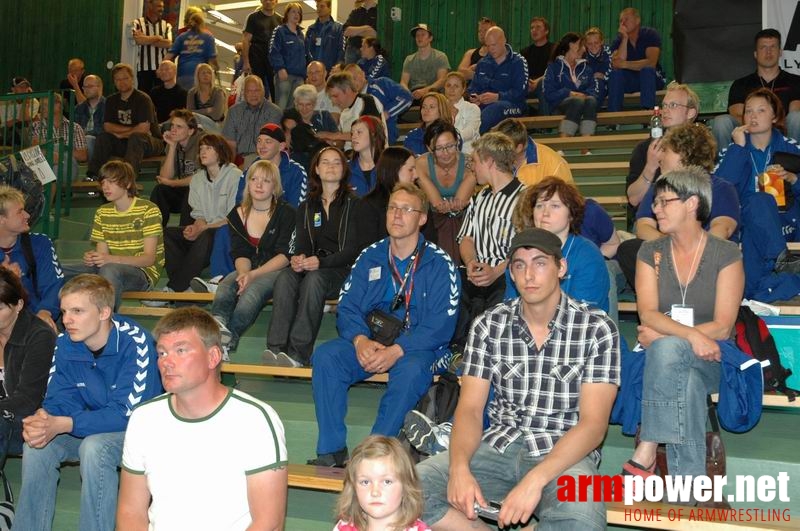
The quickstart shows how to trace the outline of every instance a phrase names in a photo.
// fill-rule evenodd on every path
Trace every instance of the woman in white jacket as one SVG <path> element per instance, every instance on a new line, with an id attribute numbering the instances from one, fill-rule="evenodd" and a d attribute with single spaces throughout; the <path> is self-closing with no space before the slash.
<path id="1" fill-rule="evenodd" d="M 480 109 L 477 105 L 465 100 L 463 96 L 465 92 L 467 83 L 465 77 L 459 71 L 454 71 L 447 74 L 445 81 L 444 93 L 453 108 L 454 124 L 463 141 L 462 150 L 466 155 L 472 153 L 472 141 L 479 139 L 479 132 L 481 121 L 481 114 Z"/>

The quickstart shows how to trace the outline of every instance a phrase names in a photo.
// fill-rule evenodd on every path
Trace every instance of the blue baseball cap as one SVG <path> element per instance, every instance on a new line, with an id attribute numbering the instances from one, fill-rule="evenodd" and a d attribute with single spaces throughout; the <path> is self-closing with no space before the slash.
<path id="1" fill-rule="evenodd" d="M 761 414 L 764 389 L 762 362 L 737 349 L 732 342 L 720 342 L 721 350 L 721 375 L 717 411 L 720 425 L 727 431 L 737 433 L 749 431 L 759 422 Z"/>

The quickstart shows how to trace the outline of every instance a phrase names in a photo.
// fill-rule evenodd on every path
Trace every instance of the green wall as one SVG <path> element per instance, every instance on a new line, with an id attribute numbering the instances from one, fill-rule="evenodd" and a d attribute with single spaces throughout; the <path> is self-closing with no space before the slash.
<path id="1" fill-rule="evenodd" d="M 103 76 L 106 95 L 113 86 L 106 66 L 107 61 L 118 62 L 120 55 L 120 43 L 122 27 L 123 0 L 0 0 L 0 18 L 3 28 L 0 39 L 0 94 L 10 90 L 11 78 L 15 76 L 24 76 L 30 80 L 36 92 L 57 87 L 59 81 L 66 77 L 67 62 L 74 57 L 80 57 L 85 61 L 87 71 Z"/>
<path id="2" fill-rule="evenodd" d="M 477 45 L 477 20 L 482 16 L 488 16 L 497 22 L 505 31 L 509 42 L 516 51 L 530 44 L 529 21 L 532 16 L 544 16 L 550 23 L 550 40 L 555 42 L 567 31 L 584 31 L 591 26 L 598 26 L 606 35 L 607 44 L 615 37 L 618 26 L 618 13 L 627 6 L 638 8 L 642 17 L 642 25 L 656 28 L 660 32 L 665 45 L 662 52 L 661 62 L 670 80 L 673 72 L 671 39 L 670 35 L 672 24 L 672 2 L 663 0 L 382 0 L 379 4 L 379 34 L 382 38 L 382 44 L 390 52 L 394 76 L 399 79 L 404 57 L 415 50 L 414 42 L 408 32 L 418 22 L 429 23 L 435 34 L 434 47 L 446 52 L 454 69 L 466 50 Z M 390 17 L 390 9 L 395 6 L 402 9 L 402 22 L 393 22 Z"/>

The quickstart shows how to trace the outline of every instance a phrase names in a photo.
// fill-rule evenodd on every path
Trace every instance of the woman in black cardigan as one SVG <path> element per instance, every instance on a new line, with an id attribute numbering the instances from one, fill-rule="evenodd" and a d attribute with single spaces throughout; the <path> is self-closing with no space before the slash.
<path id="1" fill-rule="evenodd" d="M 34 413 L 40 407 L 45 394 L 48 376 L 55 345 L 56 335 L 53 329 L 29 311 L 26 306 L 27 296 L 19 278 L 13 271 L 5 267 L 0 267 L 0 348 L 2 352 L 0 372 L 0 470 L 4 465 L 7 454 L 20 454 L 22 450 L 22 419 Z"/>
<path id="2" fill-rule="evenodd" d="M 300 204 L 297 210 L 295 248 L 288 268 L 281 272 L 276 282 L 273 299 L 273 310 L 268 331 L 267 348 L 264 352 L 264 364 L 297 367 L 309 364 L 315 341 L 321 322 L 326 298 L 336 298 L 361 248 L 356 232 L 357 200 L 348 185 L 350 171 L 346 157 L 338 148 L 326 147 L 317 154 L 311 164 L 308 199 Z"/>

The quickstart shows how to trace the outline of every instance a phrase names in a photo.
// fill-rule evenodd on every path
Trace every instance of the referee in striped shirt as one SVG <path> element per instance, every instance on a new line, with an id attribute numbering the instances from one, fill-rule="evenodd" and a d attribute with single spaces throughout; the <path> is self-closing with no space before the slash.
<path id="1" fill-rule="evenodd" d="M 134 20 L 132 34 L 134 40 L 138 47 L 137 70 L 137 88 L 143 91 L 149 95 L 152 88 L 160 83 L 157 78 L 156 71 L 165 57 L 167 50 L 172 44 L 173 37 L 172 26 L 162 18 L 164 10 L 164 0 L 145 0 L 145 16 Z"/>
<path id="2" fill-rule="evenodd" d="M 473 143 L 471 166 L 479 185 L 487 185 L 470 201 L 458 238 L 463 266 L 462 272 L 462 302 L 454 342 L 459 347 L 463 347 L 470 324 L 477 315 L 503 300 L 508 251 L 515 232 L 512 222 L 512 214 L 524 187 L 514 176 L 515 145 L 507 135 L 497 132 L 488 132 Z"/>

